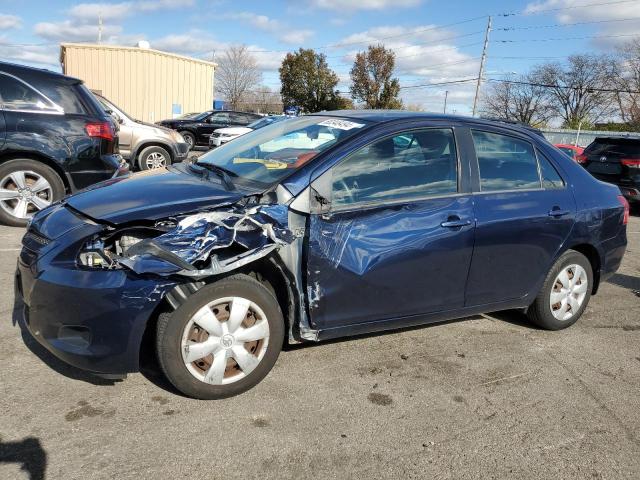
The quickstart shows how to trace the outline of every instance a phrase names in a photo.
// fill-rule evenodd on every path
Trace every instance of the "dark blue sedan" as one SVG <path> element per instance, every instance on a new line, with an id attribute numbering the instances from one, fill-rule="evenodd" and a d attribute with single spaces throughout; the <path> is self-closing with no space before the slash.
<path id="1" fill-rule="evenodd" d="M 36 214 L 25 235 L 17 272 L 18 289 L 24 300 L 24 322 L 35 338 L 63 361 L 98 374 L 123 374 L 138 370 L 143 336 L 154 338 L 159 363 L 170 382 L 187 395 L 205 400 L 243 393 L 264 378 L 275 363 L 284 342 L 299 343 L 431 323 L 495 310 L 522 309 L 535 325 L 556 331 L 576 323 L 601 282 L 618 269 L 625 251 L 628 205 L 617 186 L 601 183 L 531 129 L 503 122 L 407 112 L 339 111 L 288 119 L 255 131 L 202 156 L 197 162 L 116 178 L 72 196 Z"/>

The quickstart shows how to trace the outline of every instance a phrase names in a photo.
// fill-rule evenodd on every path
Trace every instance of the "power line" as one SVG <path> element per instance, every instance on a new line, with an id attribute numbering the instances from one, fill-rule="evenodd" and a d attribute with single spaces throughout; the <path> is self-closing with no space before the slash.
<path id="1" fill-rule="evenodd" d="M 617 0 L 613 1 L 605 2 L 582 4 L 578 5 L 574 5 L 563 7 L 550 8 L 527 11 L 526 9 L 520 12 L 504 13 L 497 14 L 496 16 L 506 17 L 511 16 L 520 16 L 535 15 L 543 13 L 573 9 L 594 7 L 595 6 L 601 6 L 635 2 L 639 0 Z"/>
<path id="2" fill-rule="evenodd" d="M 533 82 L 519 81 L 515 80 L 497 79 L 488 79 L 488 81 L 496 83 L 500 83 L 519 84 L 523 85 L 536 86 L 544 88 L 550 88 L 568 90 L 581 90 L 583 89 L 592 92 L 619 93 L 640 94 L 640 91 L 632 91 L 615 89 L 599 88 L 583 88 L 559 85 L 555 84 L 548 84 Z"/>
<path id="3" fill-rule="evenodd" d="M 611 20 L 589 21 L 570 23 L 559 23 L 547 25 L 526 26 L 522 27 L 505 27 L 495 29 L 498 31 L 511 31 L 524 30 L 543 29 L 550 28 L 569 27 L 587 25 L 599 24 L 616 22 L 631 21 L 636 21 L 640 20 L 640 17 L 634 17 L 630 18 L 616 19 Z"/>
<path id="4" fill-rule="evenodd" d="M 579 37 L 544 38 L 528 39 L 507 40 L 501 39 L 497 39 L 490 41 L 493 43 L 512 43 L 535 42 L 560 41 L 573 40 L 595 39 L 600 38 L 610 38 L 631 37 L 635 37 L 639 36 L 638 32 L 633 34 L 602 35 L 585 36 Z"/>

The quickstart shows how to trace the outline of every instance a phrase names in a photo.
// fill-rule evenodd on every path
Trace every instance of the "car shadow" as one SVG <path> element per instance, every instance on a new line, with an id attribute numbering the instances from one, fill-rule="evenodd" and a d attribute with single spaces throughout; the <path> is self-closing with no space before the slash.
<path id="1" fill-rule="evenodd" d="M 38 438 L 28 437 L 22 440 L 14 442 L 4 442 L 0 438 L 0 463 L 13 464 L 21 464 L 21 470 L 27 472 L 29 480 L 44 480 L 45 478 L 47 463 L 47 454 Z"/>
<path id="2" fill-rule="evenodd" d="M 123 380 L 121 379 L 110 379 L 101 377 L 90 373 L 67 364 L 56 357 L 38 342 L 31 334 L 24 323 L 23 314 L 24 303 L 17 292 L 14 296 L 14 302 L 12 314 L 12 324 L 20 328 L 22 340 L 27 348 L 51 369 L 58 373 L 74 380 L 77 380 L 99 386 L 112 386 Z"/>
<path id="3" fill-rule="evenodd" d="M 621 287 L 627 289 L 631 290 L 635 293 L 636 292 L 640 292 L 640 277 L 633 276 L 620 273 L 616 273 L 606 280 L 607 282 Z"/>

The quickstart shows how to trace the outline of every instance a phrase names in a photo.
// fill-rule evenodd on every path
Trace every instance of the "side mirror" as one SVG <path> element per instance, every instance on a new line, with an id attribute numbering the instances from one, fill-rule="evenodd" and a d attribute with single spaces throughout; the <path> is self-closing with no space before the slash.
<path id="1" fill-rule="evenodd" d="M 329 213 L 331 208 L 332 188 L 332 174 L 331 170 L 322 175 L 311 183 L 304 191 L 299 194 L 290 206 L 294 210 L 302 213 L 317 214 L 325 215 Z"/>

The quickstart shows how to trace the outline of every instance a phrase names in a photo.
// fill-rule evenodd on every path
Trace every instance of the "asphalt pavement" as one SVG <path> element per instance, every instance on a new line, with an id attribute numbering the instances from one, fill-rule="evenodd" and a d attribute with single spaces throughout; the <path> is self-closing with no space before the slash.
<path id="1" fill-rule="evenodd" d="M 152 367 L 123 381 L 102 380 L 60 363 L 15 324 L 13 276 L 22 230 L 0 226 L 0 479 L 175 479 L 428 478 L 451 479 L 532 478 L 639 479 L 640 471 L 640 217 L 635 216 L 629 224 L 629 245 L 622 269 L 602 287 L 579 322 L 567 330 L 551 333 L 531 327 L 520 313 L 504 312 L 426 327 L 289 349 L 282 353 L 273 371 L 260 385 L 239 397 L 209 402 L 187 399 L 175 393 Z"/>

